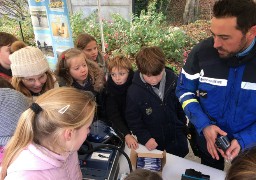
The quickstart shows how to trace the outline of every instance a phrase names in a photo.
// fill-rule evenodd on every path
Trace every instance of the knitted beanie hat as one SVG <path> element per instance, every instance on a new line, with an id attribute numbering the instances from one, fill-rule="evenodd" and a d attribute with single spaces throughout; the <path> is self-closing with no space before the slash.
<path id="1" fill-rule="evenodd" d="M 29 106 L 27 98 L 24 95 L 17 91 L 12 89 L 6 88 L 0 88 L 0 146 L 2 146 L 6 145 L 9 140 L 12 136 L 16 128 L 16 126 L 20 116 Z"/>
<path id="2" fill-rule="evenodd" d="M 12 75 L 16 77 L 27 77 L 32 76 L 39 75 L 49 70 L 49 66 L 47 61 L 44 55 L 41 50 L 35 47 L 28 46 L 14 52 L 14 53 L 9 56 L 10 62 L 11 60 L 11 65 Z"/>

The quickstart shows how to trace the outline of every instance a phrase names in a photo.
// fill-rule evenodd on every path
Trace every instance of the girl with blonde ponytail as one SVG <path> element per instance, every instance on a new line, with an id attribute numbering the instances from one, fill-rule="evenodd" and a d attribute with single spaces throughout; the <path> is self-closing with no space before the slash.
<path id="1" fill-rule="evenodd" d="M 30 108 L 23 113 L 20 118 L 14 135 L 6 146 L 2 163 L 1 179 L 19 179 L 23 180 L 36 179 L 38 180 L 43 179 L 53 180 L 58 179 L 66 180 L 71 179 L 73 180 L 82 179 L 82 175 L 79 166 L 77 151 L 87 137 L 89 130 L 89 126 L 91 125 L 95 111 L 96 104 L 93 96 L 90 92 L 80 91 L 74 88 L 63 87 L 50 90 L 42 95 L 32 104 Z"/>

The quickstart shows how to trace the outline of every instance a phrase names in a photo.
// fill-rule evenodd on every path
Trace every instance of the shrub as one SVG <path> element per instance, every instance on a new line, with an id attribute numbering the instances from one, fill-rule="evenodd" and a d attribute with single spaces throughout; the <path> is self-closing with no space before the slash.
<path id="1" fill-rule="evenodd" d="M 15 36 L 19 39 L 22 40 L 21 30 L 19 25 L 19 21 L 18 21 L 15 19 L 11 19 L 5 16 L 2 16 L 0 20 L 0 31 L 3 32 L 7 32 L 14 35 Z M 25 43 L 29 45 L 35 45 L 34 34 L 33 29 L 32 22 L 30 17 L 26 17 L 25 19 L 20 21 L 23 34 Z"/>
<path id="2" fill-rule="evenodd" d="M 183 58 L 183 53 L 192 48 L 195 43 L 209 35 L 202 29 L 204 24 L 209 25 L 209 23 L 196 22 L 187 26 L 182 26 L 181 28 L 170 26 L 166 23 L 166 18 L 162 13 L 158 13 L 156 9 L 156 3 L 153 1 L 146 10 L 141 11 L 140 16 L 133 16 L 131 22 L 127 21 L 118 14 L 113 14 L 111 22 L 103 19 L 104 37 L 107 48 L 106 50 L 108 54 L 124 54 L 132 59 L 142 46 L 158 46 L 162 48 L 166 56 L 169 61 L 182 62 Z M 82 12 L 77 12 L 70 16 L 70 21 L 74 42 L 79 34 L 85 32 L 94 36 L 98 42 L 98 44 L 101 44 L 100 28 L 97 13 L 93 13 L 85 19 Z M 0 31 L 10 32 L 22 40 L 18 20 L 12 20 L 5 17 L 1 17 L 0 22 Z M 25 43 L 35 46 L 33 29 L 30 16 L 21 21 Z M 198 31 L 195 29 L 201 29 Z"/>
<path id="3" fill-rule="evenodd" d="M 82 12 L 75 12 L 74 14 L 70 16 L 70 23 L 72 31 L 73 40 L 75 41 L 78 35 L 85 32 L 90 34 L 96 38 L 98 40 L 100 37 L 100 29 L 99 24 L 97 19 L 97 15 L 96 13 L 92 13 L 89 17 L 85 18 L 82 16 L 84 16 Z"/>
<path id="4" fill-rule="evenodd" d="M 141 47 L 146 46 L 158 46 L 162 48 L 167 58 L 176 61 L 182 61 L 183 57 L 183 53 L 193 41 L 186 34 L 182 29 L 175 27 L 170 26 L 170 27 L 166 24 L 165 17 L 162 13 L 157 13 L 156 10 L 155 3 L 153 2 L 148 6 L 148 10 L 141 12 L 139 17 L 133 16 L 132 21 L 130 22 L 121 17 L 119 14 L 112 14 L 112 21 L 103 20 L 103 24 L 105 41 L 108 45 L 107 52 L 111 54 L 121 53 L 129 57 L 133 57 L 138 52 Z M 72 15 L 70 19 L 71 19 L 71 26 L 74 38 L 75 39 L 79 33 L 85 32 L 93 35 L 100 43 L 100 31 L 99 25 L 96 12 L 84 20 L 81 12 Z"/>

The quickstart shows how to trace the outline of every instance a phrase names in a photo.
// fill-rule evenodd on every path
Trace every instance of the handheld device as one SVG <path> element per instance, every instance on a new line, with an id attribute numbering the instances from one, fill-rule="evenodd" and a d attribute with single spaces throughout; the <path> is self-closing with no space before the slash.
<path id="1" fill-rule="evenodd" d="M 210 180 L 210 176 L 208 175 L 206 175 L 199 171 L 197 171 L 193 169 L 186 169 L 185 174 L 182 174 L 182 176 L 181 180 Z"/>
<path id="2" fill-rule="evenodd" d="M 223 150 L 225 153 L 226 151 L 230 146 L 230 141 L 228 137 L 226 136 L 220 136 L 216 138 L 216 142 L 215 143 L 218 148 Z"/>

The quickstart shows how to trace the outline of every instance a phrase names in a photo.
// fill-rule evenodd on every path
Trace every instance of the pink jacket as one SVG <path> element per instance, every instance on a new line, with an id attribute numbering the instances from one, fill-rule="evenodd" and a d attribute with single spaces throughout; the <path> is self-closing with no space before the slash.
<path id="1" fill-rule="evenodd" d="M 2 161 L 4 151 L 4 147 L 0 146 L 0 166 Z"/>
<path id="2" fill-rule="evenodd" d="M 77 152 L 63 156 L 56 154 L 41 146 L 35 146 L 34 144 L 30 144 L 27 148 L 23 150 L 15 160 L 10 165 L 7 170 L 7 175 L 5 180 L 12 180 L 16 179 L 23 180 L 77 180 L 82 180 L 82 174 L 79 165 L 78 155 Z"/>

